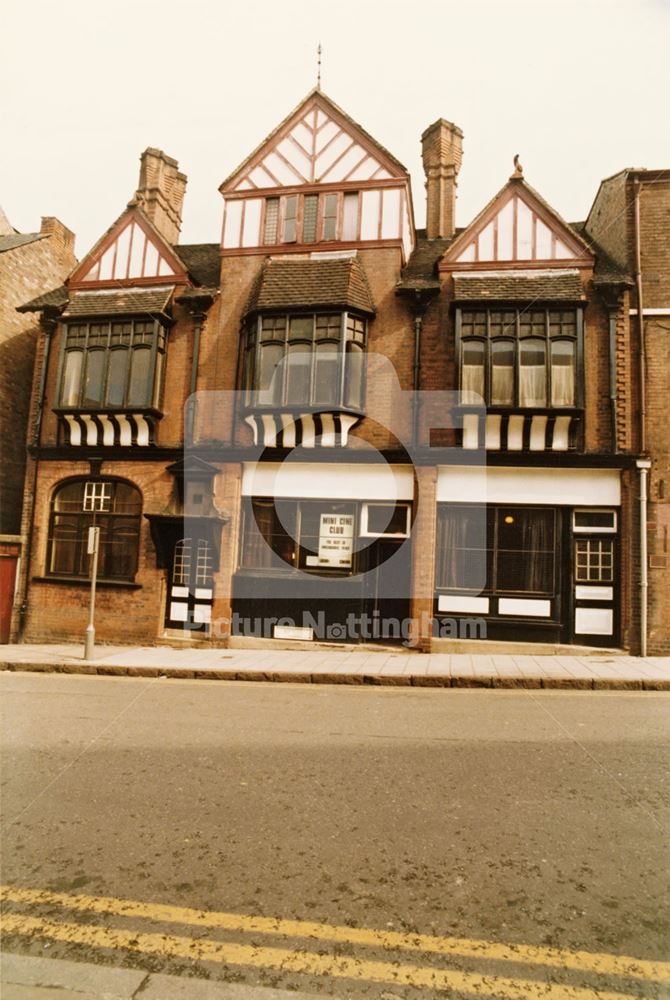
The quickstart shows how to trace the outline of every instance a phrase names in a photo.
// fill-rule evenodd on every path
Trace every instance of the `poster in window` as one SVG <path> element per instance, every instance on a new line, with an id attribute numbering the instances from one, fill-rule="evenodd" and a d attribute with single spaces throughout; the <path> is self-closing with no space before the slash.
<path id="1" fill-rule="evenodd" d="M 322 567 L 341 568 L 351 567 L 352 561 L 354 514 L 340 514 L 322 513 L 320 519 L 318 558 L 318 565 Z"/>

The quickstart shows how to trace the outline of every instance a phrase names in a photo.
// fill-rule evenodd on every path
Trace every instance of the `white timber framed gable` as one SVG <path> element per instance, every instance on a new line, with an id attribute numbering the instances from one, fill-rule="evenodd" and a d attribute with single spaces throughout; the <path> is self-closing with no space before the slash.
<path id="1" fill-rule="evenodd" d="M 170 246 L 138 207 L 134 206 L 127 209 L 86 256 L 73 273 L 68 283 L 69 288 L 98 288 L 190 283 L 184 265 Z"/>
<path id="2" fill-rule="evenodd" d="M 593 252 L 577 233 L 566 224 L 522 178 L 512 178 L 465 230 L 457 236 L 440 263 L 440 271 L 456 271 L 484 267 L 492 269 L 584 267 L 592 267 L 594 262 Z"/>
<path id="3" fill-rule="evenodd" d="M 524 180 L 519 170 L 466 229 L 458 235 L 438 263 L 441 274 L 449 276 L 455 348 L 458 359 L 458 387 L 462 394 L 463 448 L 526 453 L 579 451 L 583 446 L 585 393 L 584 355 L 586 287 L 595 257 L 587 243 Z M 487 409 L 483 421 L 473 403 L 482 399 Z"/>
<path id="4" fill-rule="evenodd" d="M 225 200 L 221 251 L 225 254 L 253 253 L 266 246 L 286 251 L 341 250 L 369 244 L 401 246 L 404 260 L 408 258 L 414 244 L 414 226 L 409 175 L 403 166 L 319 90 L 314 90 L 219 188 Z"/>

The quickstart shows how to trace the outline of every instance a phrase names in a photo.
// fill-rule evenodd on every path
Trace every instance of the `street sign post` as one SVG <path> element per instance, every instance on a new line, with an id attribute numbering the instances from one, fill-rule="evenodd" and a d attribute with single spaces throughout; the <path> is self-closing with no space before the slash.
<path id="1" fill-rule="evenodd" d="M 91 587 L 90 596 L 89 619 L 86 631 L 85 643 L 84 660 L 92 660 L 94 656 L 95 640 L 95 633 L 94 620 L 97 576 L 99 544 L 100 527 L 93 526 L 89 528 L 88 537 L 87 551 L 91 558 Z"/>

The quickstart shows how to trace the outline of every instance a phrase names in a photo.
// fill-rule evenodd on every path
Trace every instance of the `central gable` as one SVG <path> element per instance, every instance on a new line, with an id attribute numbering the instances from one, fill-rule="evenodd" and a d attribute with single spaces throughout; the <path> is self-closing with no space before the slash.
<path id="1" fill-rule="evenodd" d="M 84 259 L 73 274 L 68 285 L 72 287 L 87 285 L 102 287 L 110 285 L 161 283 L 187 281 L 185 267 L 168 244 L 161 236 L 138 207 L 133 205 L 127 209 Z"/>
<path id="2" fill-rule="evenodd" d="M 318 89 L 311 91 L 305 99 L 219 187 L 224 199 L 224 216 L 221 246 L 223 255 L 282 249 L 281 253 L 352 250 L 372 244 L 399 247 L 405 260 L 414 245 L 414 224 L 409 175 L 403 165 Z"/>
<path id="3" fill-rule="evenodd" d="M 481 263 L 487 266 L 494 264 L 498 267 L 534 266 L 571 267 L 593 263 L 593 256 L 588 246 L 521 177 L 513 177 L 479 215 L 453 242 L 440 262 L 440 270 L 453 270 L 462 267 L 471 268 Z"/>
<path id="4" fill-rule="evenodd" d="M 288 116 L 221 186 L 221 192 L 262 190 L 305 185 L 350 182 L 356 183 L 407 177 L 406 169 L 389 153 L 320 91 L 313 91 L 297 109 Z"/>

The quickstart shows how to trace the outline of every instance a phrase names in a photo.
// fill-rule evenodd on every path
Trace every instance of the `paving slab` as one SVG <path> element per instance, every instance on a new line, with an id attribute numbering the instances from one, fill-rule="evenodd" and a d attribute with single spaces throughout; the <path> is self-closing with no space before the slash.
<path id="1" fill-rule="evenodd" d="M 85 661 L 81 644 L 5 644 L 0 650 L 0 670 L 17 670 L 153 678 L 266 681 L 330 684 L 374 684 L 455 687 L 535 688 L 540 687 L 583 690 L 670 690 L 670 657 L 639 658 L 622 654 L 507 654 L 482 651 L 422 654 L 412 651 L 368 647 L 358 650 L 290 650 L 246 649 L 98 646 L 94 660 Z"/>
<path id="2" fill-rule="evenodd" d="M 67 960 L 18 955 L 4 951 L 0 957 L 0 983 L 2 987 L 2 1000 L 133 1000 L 140 997 L 144 1000 L 316 1000 L 316 995 L 264 987 L 256 987 L 233 983 L 219 983 L 192 977 L 183 977 Z"/>

